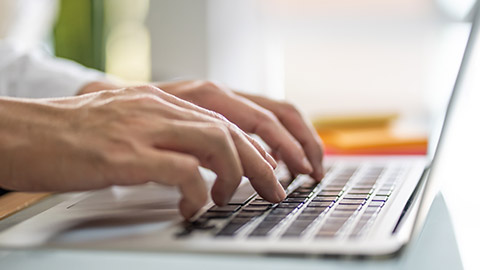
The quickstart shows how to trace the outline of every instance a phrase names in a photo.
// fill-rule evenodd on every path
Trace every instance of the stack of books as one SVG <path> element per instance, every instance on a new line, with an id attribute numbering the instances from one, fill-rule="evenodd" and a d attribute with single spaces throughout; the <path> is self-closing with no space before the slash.
<path id="1" fill-rule="evenodd" d="M 326 154 L 337 155 L 426 155 L 428 144 L 428 135 L 419 133 L 411 134 L 399 133 L 395 126 L 399 115 L 393 114 L 381 114 L 383 115 L 338 116 L 320 117 L 313 120 L 313 123 L 325 146 Z"/>

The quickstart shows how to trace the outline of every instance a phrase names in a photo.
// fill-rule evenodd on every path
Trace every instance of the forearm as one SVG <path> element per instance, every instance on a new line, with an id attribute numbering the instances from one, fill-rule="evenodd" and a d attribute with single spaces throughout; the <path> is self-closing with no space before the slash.
<path id="1" fill-rule="evenodd" d="M 49 143 L 47 138 L 51 137 L 55 134 L 61 134 L 66 122 L 61 120 L 66 115 L 54 106 L 41 101 L 9 98 L 2 98 L 0 101 L 0 150 L 2 154 L 0 157 L 0 186 L 6 188 L 17 190 L 35 190 L 37 185 L 26 184 L 25 181 L 32 176 L 27 175 L 32 167 L 38 167 L 39 161 L 46 157 L 36 156 L 38 152 L 49 153 L 49 147 L 55 147 Z"/>

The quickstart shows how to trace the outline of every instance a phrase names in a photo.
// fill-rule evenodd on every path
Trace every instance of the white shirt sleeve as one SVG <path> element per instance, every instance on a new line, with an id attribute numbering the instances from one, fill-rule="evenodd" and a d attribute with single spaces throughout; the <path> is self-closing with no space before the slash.
<path id="1" fill-rule="evenodd" d="M 75 95 L 82 87 L 90 82 L 105 80 L 104 73 L 91 69 L 86 68 L 74 62 L 64 59 L 57 58 L 50 56 L 38 51 L 29 51 L 22 49 L 22 46 L 10 40 L 0 40 L 0 96 L 35 98 L 62 97 Z"/>

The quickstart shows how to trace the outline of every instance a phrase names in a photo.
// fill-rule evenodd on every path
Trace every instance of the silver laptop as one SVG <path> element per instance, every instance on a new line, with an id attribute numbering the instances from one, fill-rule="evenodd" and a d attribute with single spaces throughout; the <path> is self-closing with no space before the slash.
<path id="1" fill-rule="evenodd" d="M 287 189 L 287 198 L 281 203 L 271 204 L 257 195 L 245 178 L 229 205 L 222 207 L 209 203 L 189 222 L 184 222 L 176 208 L 180 195 L 175 189 L 154 184 L 131 187 L 115 187 L 98 191 L 61 195 L 64 201 L 20 223 L 0 232 L 0 248 L 67 248 L 178 252 L 327 255 L 366 256 L 384 256 L 396 254 L 414 237 L 421 227 L 436 192 L 436 182 L 437 160 L 443 156 L 441 142 L 448 139 L 448 122 L 454 121 L 458 97 L 469 89 L 465 82 L 472 79 L 471 66 L 480 64 L 478 17 L 476 15 L 455 87 L 448 105 L 430 139 L 430 147 L 428 156 L 360 156 L 352 157 L 338 156 L 326 158 L 327 174 L 321 183 L 316 183 L 303 174 L 291 180 L 284 166 L 277 167 L 277 176 Z M 210 183 L 214 177 L 210 171 L 202 170 L 205 180 Z"/>

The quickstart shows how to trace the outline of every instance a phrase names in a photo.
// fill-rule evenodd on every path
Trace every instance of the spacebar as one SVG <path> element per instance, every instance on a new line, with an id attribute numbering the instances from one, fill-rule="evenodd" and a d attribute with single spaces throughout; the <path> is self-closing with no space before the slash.
<path id="1" fill-rule="evenodd" d="M 229 203 L 232 204 L 244 204 L 250 197 L 256 193 L 251 184 L 247 181 L 246 183 L 242 183 L 237 189 Z"/>

